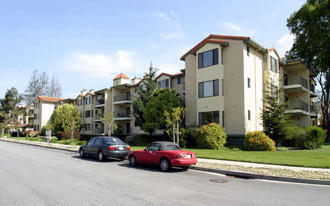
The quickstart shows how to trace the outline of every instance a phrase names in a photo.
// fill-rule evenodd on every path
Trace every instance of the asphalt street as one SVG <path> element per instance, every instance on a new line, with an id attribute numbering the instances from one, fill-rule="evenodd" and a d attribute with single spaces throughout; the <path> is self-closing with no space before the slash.
<path id="1" fill-rule="evenodd" d="M 76 153 L 0 141 L 0 206 L 23 205 L 118 205 L 300 205 L 328 205 L 330 201 L 330 187 L 326 186 L 243 179 L 191 170 L 186 171 L 175 169 L 168 173 L 161 172 L 157 167 L 140 166 L 133 168 L 129 166 L 128 161 L 110 160 L 103 162 L 98 162 L 96 158 L 82 158 Z"/>

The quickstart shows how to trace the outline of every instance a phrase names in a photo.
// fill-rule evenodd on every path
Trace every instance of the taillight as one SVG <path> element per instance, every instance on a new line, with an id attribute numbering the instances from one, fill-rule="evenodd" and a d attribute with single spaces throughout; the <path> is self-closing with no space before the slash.
<path id="1" fill-rule="evenodd" d="M 114 146 L 110 146 L 109 145 L 108 150 L 116 150 L 116 147 Z"/>
<path id="2" fill-rule="evenodd" d="M 177 153 L 176 158 L 183 158 L 184 157 L 183 154 L 178 154 Z"/>
<path id="3" fill-rule="evenodd" d="M 127 146 L 126 149 L 129 150 L 130 150 L 130 146 Z"/>

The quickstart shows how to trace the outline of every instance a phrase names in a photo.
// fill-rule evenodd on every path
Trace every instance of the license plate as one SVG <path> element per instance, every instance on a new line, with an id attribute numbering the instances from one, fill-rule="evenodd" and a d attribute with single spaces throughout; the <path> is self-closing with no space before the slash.
<path id="1" fill-rule="evenodd" d="M 118 148 L 119 150 L 123 150 L 125 148 L 123 146 L 119 146 Z"/>
<path id="2" fill-rule="evenodd" d="M 191 157 L 190 153 L 189 155 L 186 155 L 186 158 L 191 158 Z"/>

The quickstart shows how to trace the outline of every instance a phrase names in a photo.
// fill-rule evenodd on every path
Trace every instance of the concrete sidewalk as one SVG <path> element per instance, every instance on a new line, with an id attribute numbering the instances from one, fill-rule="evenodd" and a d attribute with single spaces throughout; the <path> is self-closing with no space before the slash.
<path id="1" fill-rule="evenodd" d="M 198 158 L 198 162 L 196 166 L 191 166 L 191 170 L 192 169 L 211 172 L 223 174 L 229 176 L 241 178 L 252 179 L 263 179 L 281 181 L 303 183 L 315 184 L 330 185 L 330 169 L 313 168 L 299 167 L 278 165 L 264 164 L 243 162 L 211 159 Z M 44 142 L 38 142 L 22 140 L 7 138 L 0 138 L 0 141 L 12 142 L 17 143 L 30 145 L 48 148 L 52 149 L 56 149 L 68 151 L 73 152 L 78 152 L 79 146 L 66 145 L 60 144 L 51 144 Z"/>

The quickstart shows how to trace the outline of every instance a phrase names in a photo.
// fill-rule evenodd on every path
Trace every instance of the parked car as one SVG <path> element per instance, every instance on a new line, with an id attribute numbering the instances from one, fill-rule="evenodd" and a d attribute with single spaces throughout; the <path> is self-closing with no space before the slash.
<path id="1" fill-rule="evenodd" d="M 158 141 L 151 143 L 145 150 L 132 151 L 128 154 L 129 164 L 134 167 L 138 163 L 158 165 L 162 171 L 167 171 L 171 170 L 172 166 L 176 166 L 181 167 L 186 170 L 192 165 L 197 163 L 197 159 L 195 153 L 190 151 L 181 150 L 178 144 L 171 142 L 162 141 Z"/>
<path id="2" fill-rule="evenodd" d="M 122 160 L 124 160 L 127 156 L 130 150 L 130 146 L 118 138 L 116 137 L 106 137 L 103 136 L 99 137 L 95 137 L 93 138 L 84 145 L 82 145 L 79 149 L 79 153 L 81 157 L 85 157 L 89 155 L 92 156 L 97 156 L 99 160 L 99 161 L 103 161 L 105 158 L 109 157 L 118 158 Z"/>

